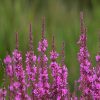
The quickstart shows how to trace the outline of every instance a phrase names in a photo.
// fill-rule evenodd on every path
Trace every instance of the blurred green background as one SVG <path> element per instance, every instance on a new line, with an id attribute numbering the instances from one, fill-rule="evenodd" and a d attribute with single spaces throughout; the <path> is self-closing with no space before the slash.
<path id="1" fill-rule="evenodd" d="M 73 91 L 73 84 L 75 79 L 76 81 L 79 77 L 79 65 L 77 59 L 77 53 L 79 49 L 77 42 L 79 37 L 80 31 L 80 11 L 84 12 L 85 19 L 85 23 L 87 27 L 88 44 L 88 48 L 91 55 L 91 61 L 93 62 L 93 66 L 95 66 L 95 57 L 96 53 L 100 50 L 99 47 L 100 42 L 98 36 L 99 38 L 100 28 L 100 0 L 0 0 L 0 57 L 2 60 L 6 56 L 7 52 L 11 54 L 15 47 L 15 32 L 17 31 L 19 32 L 19 36 L 20 50 L 23 51 L 23 57 L 25 57 L 25 55 L 24 55 L 28 49 L 28 43 L 29 24 L 32 23 L 33 36 L 34 42 L 34 48 L 36 55 L 37 53 L 36 49 L 37 51 L 38 41 L 40 40 L 41 34 L 41 28 L 42 16 L 46 16 L 46 36 L 48 40 L 49 44 L 48 52 L 50 49 L 51 51 L 51 46 L 52 34 L 54 34 L 56 42 L 56 49 L 60 54 L 62 41 L 66 42 L 65 43 L 65 46 L 66 62 L 69 72 L 69 79 L 71 91 Z M 3 71 L 1 69 L 0 74 L 0 84 L 2 80 Z"/>

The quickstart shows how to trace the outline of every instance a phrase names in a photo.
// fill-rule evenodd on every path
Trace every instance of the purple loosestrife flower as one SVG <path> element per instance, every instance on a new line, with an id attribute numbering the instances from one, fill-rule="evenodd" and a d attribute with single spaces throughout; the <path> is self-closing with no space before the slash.
<path id="1" fill-rule="evenodd" d="M 28 51 L 30 52 L 27 52 L 26 57 L 26 71 L 28 75 L 28 80 L 34 82 L 35 80 L 35 75 L 37 71 L 37 69 L 35 65 L 36 59 L 36 57 L 32 51 Z"/>
<path id="2" fill-rule="evenodd" d="M 52 50 L 50 53 L 51 57 L 50 55 L 50 59 L 54 59 L 58 58 L 59 54 L 55 51 Z"/>
<path id="3" fill-rule="evenodd" d="M 48 42 L 46 38 L 45 37 L 45 17 L 43 17 L 42 28 L 42 37 L 41 41 L 39 41 L 38 51 L 41 52 L 45 52 L 48 46 Z"/>
<path id="4" fill-rule="evenodd" d="M 14 68 L 15 74 L 18 80 L 19 81 L 23 81 L 21 82 L 25 84 L 25 73 L 22 66 L 22 57 L 20 51 L 19 52 L 16 48 L 13 52 L 13 56 Z"/>
<path id="5" fill-rule="evenodd" d="M 48 59 L 46 55 L 44 53 L 42 60 L 43 58 L 43 61 L 47 64 Z M 39 64 L 40 62 L 41 64 L 41 56 L 39 56 L 37 60 Z"/>
<path id="6" fill-rule="evenodd" d="M 93 75 L 91 76 L 92 78 L 91 77 L 92 83 L 92 92 L 91 90 L 92 98 L 95 100 L 99 100 L 100 98 L 100 54 L 99 52 L 96 56 L 96 59 L 97 65 L 94 69 L 93 67 Z"/>
<path id="7" fill-rule="evenodd" d="M 9 85 L 10 91 L 12 91 L 16 90 L 17 92 L 17 90 L 20 86 L 20 83 L 18 82 L 13 82 L 10 86 Z"/>
<path id="8" fill-rule="evenodd" d="M 34 91 L 38 97 L 39 98 L 43 98 L 41 99 L 45 98 L 44 99 L 46 98 L 48 100 L 49 96 L 48 98 L 49 92 L 49 86 L 50 88 L 48 81 L 48 73 L 46 68 L 39 68 L 39 74 L 40 72 L 39 77 L 38 81 L 39 79 L 39 81 L 36 85 L 37 89 L 34 90 Z"/>
<path id="9" fill-rule="evenodd" d="M 68 95 L 67 84 L 66 81 L 67 83 L 66 77 L 67 76 L 66 69 L 66 67 L 65 69 L 63 65 L 63 68 L 59 68 L 57 78 L 57 100 L 68 100 Z M 66 76 L 62 76 L 65 75 L 66 75 Z M 59 67 L 60 67 L 60 66 L 59 65 Z M 64 80 L 64 78 L 65 78 L 65 79 Z"/>
<path id="10" fill-rule="evenodd" d="M 60 67 L 58 63 L 56 62 L 56 58 L 57 59 L 59 55 L 55 50 L 54 37 L 53 35 L 52 46 L 52 51 L 50 53 L 50 58 L 51 60 L 50 67 L 52 71 L 53 82 L 51 86 L 51 98 L 55 100 L 57 99 L 57 100 L 61 99 L 60 98 L 58 94 L 59 88 L 58 89 L 58 84 L 61 83 L 61 79 L 58 75 L 58 71 L 61 71 L 59 70 L 60 68 Z"/>
<path id="11" fill-rule="evenodd" d="M 16 48 L 13 52 L 12 54 L 13 56 L 12 55 L 14 69 L 15 73 L 15 77 L 16 76 L 18 81 L 20 85 L 19 89 L 18 90 L 20 91 L 15 91 L 19 93 L 18 94 L 17 96 L 22 98 L 20 99 L 26 99 L 25 94 L 26 96 L 26 84 L 27 86 L 25 79 L 25 72 L 22 65 L 22 56 L 20 51 L 18 51 L 18 33 L 16 33 Z"/>
<path id="12" fill-rule="evenodd" d="M 42 52 L 45 52 L 48 46 L 48 43 L 46 39 L 44 38 L 43 40 L 39 42 L 39 44 L 38 51 L 40 52 L 44 51 Z"/>
<path id="13" fill-rule="evenodd" d="M 100 61 L 100 56 L 98 55 L 97 54 L 96 59 L 97 62 Z"/>
<path id="14" fill-rule="evenodd" d="M 55 78 L 56 88 L 58 90 L 56 92 L 57 92 L 57 100 L 70 100 L 70 97 L 69 97 L 68 81 L 67 81 L 67 78 L 68 78 L 68 71 L 66 65 L 65 65 L 64 60 L 65 60 L 65 56 L 64 56 L 64 43 L 63 43 L 63 47 L 62 47 L 63 49 L 62 49 L 62 61 L 61 61 L 61 66 L 58 65 L 58 68 L 57 69 L 56 72 L 57 73 L 54 78 Z M 53 61 L 55 59 L 57 58 L 56 56 L 54 57 L 54 54 L 53 57 L 51 57 Z M 54 58 L 53 57 L 54 57 Z"/>
<path id="15" fill-rule="evenodd" d="M 37 57 L 34 55 L 33 48 L 33 41 L 32 34 L 31 23 L 30 25 L 30 35 L 29 33 L 30 39 L 30 52 L 29 50 L 26 54 L 26 62 L 25 60 L 26 64 L 26 71 L 28 78 L 28 85 L 30 86 L 31 84 L 32 90 L 35 89 L 36 75 L 37 73 L 36 60 Z M 33 92 L 32 94 L 32 98 L 35 99 Z"/>
<path id="16" fill-rule="evenodd" d="M 38 56 L 38 83 L 36 85 L 36 89 L 34 91 L 35 95 L 39 98 L 37 99 L 45 99 L 46 98 L 48 100 L 49 98 L 49 93 L 50 95 L 49 90 L 49 86 L 50 88 L 48 81 L 48 72 L 47 63 L 48 59 L 45 54 L 45 52 L 48 46 L 48 43 L 44 36 L 45 30 L 45 21 L 44 23 L 45 19 L 43 17 L 42 30 L 42 38 L 40 42 L 39 41 L 38 51 L 40 52 L 40 56 Z"/>
<path id="17" fill-rule="evenodd" d="M 100 74 L 100 70 L 96 71 L 96 68 L 93 68 L 93 76 L 92 74 L 91 79 L 92 83 L 91 81 L 92 87 L 91 93 L 93 100 L 99 100 L 100 96 L 100 76 L 98 75 L 98 71 Z"/>
<path id="18" fill-rule="evenodd" d="M 22 55 L 20 51 L 18 49 L 18 33 L 16 33 L 16 49 L 12 52 L 12 56 L 8 55 L 5 57 L 4 62 L 5 65 L 4 72 L 6 72 L 7 77 L 9 81 L 9 83 L 10 84 L 5 84 L 5 75 L 3 81 L 4 81 L 3 86 L 4 87 L 0 88 L 0 100 L 6 100 L 6 98 L 10 100 L 78 100 L 77 91 L 80 90 L 81 94 L 79 98 L 81 99 L 79 100 L 99 100 L 100 98 L 100 51 L 96 56 L 96 67 L 91 67 L 92 65 L 89 59 L 90 55 L 88 51 L 86 43 L 87 39 L 86 33 L 86 29 L 83 22 L 83 16 L 82 12 L 80 17 L 81 21 L 81 34 L 78 42 L 80 47 L 80 49 L 78 55 L 78 59 L 80 66 L 80 77 L 78 81 L 75 81 L 74 91 L 72 95 L 71 94 L 69 90 L 68 83 L 68 70 L 66 65 L 65 62 L 64 43 L 63 43 L 61 55 L 61 60 L 60 65 L 57 61 L 58 56 L 59 58 L 59 54 L 57 53 L 55 47 L 54 38 L 53 36 L 52 43 L 52 49 L 50 53 L 50 59 L 51 61 L 49 65 L 48 62 L 48 58 L 46 54 L 46 51 L 48 47 L 48 42 L 44 35 L 45 33 L 45 25 L 44 20 L 43 18 L 42 31 L 42 37 L 40 41 L 37 49 L 39 53 L 38 57 L 34 54 L 33 47 L 33 42 L 31 25 L 30 23 L 29 42 L 29 48 L 30 48 L 28 51 L 27 50 L 25 63 L 26 65 L 24 70 L 22 60 Z M 51 72 L 52 81 L 50 85 L 49 81 L 49 75 L 48 71 Z M 79 83 L 78 90 L 77 87 L 77 83 Z M 8 85 L 8 89 L 6 89 L 6 86 Z"/>
<path id="19" fill-rule="evenodd" d="M 82 98 L 86 99 L 90 99 L 91 97 L 90 93 L 91 89 L 91 83 L 88 78 L 90 77 L 92 73 L 91 72 L 90 68 L 91 66 L 91 62 L 89 60 L 89 56 L 90 56 L 86 46 L 86 41 L 87 39 L 86 34 L 86 30 L 83 23 L 83 15 L 82 12 L 80 17 L 81 21 L 81 33 L 80 38 L 78 43 L 80 44 L 80 50 L 78 54 L 78 58 L 80 65 L 80 77 L 79 81 L 80 85 L 79 88 L 82 93 L 81 100 Z"/>
<path id="20" fill-rule="evenodd" d="M 12 86 L 14 79 L 14 72 L 12 64 L 12 57 L 11 59 L 10 55 L 7 55 L 5 59 L 4 58 L 4 62 L 6 66 L 6 72 L 10 82 L 9 89 L 9 99 L 13 98 L 14 92 L 13 86 Z"/>
<path id="21" fill-rule="evenodd" d="M 9 77 L 13 77 L 13 72 L 12 61 L 12 57 L 11 59 L 10 55 L 7 55 L 5 59 L 4 58 L 4 62 L 6 66 L 6 72 Z"/>
<path id="22" fill-rule="evenodd" d="M 69 100 L 70 98 L 70 96 L 68 86 L 68 70 L 65 64 L 65 58 L 64 47 L 64 43 L 63 41 L 62 50 L 62 54 L 61 52 L 62 57 L 60 70 L 58 72 L 61 79 L 61 84 L 59 84 L 59 88 L 60 92 L 59 90 L 59 96 L 60 96 L 62 100 Z"/>
<path id="23" fill-rule="evenodd" d="M 0 100 L 6 100 L 6 98 L 7 90 L 3 88 L 4 89 L 0 88 Z"/>
<path id="24" fill-rule="evenodd" d="M 100 52 L 96 55 L 96 57 L 97 67 L 96 65 L 97 76 L 99 76 L 98 78 L 100 82 Z"/>

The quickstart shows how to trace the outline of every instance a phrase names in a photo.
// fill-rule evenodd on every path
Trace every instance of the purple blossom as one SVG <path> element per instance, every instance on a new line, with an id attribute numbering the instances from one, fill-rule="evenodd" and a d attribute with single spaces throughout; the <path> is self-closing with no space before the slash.
<path id="1" fill-rule="evenodd" d="M 56 61 L 57 57 L 58 59 L 58 54 L 55 50 L 54 47 L 55 49 L 54 40 L 54 36 L 53 38 L 52 51 L 50 53 L 51 64 L 50 65 L 51 71 L 52 69 L 53 82 L 51 86 L 52 93 L 51 94 L 51 98 L 59 100 L 67 100 L 68 98 L 68 94 L 67 83 L 68 85 L 67 80 L 68 72 L 66 67 L 64 63 L 64 61 L 61 67 Z M 64 60 L 62 57 L 62 62 Z"/>
<path id="2" fill-rule="evenodd" d="M 4 63 L 7 64 L 11 63 L 12 61 L 11 57 L 9 56 L 11 55 L 7 55 L 5 59 L 4 58 Z"/>
<path id="3" fill-rule="evenodd" d="M 11 97 L 12 95 L 13 97 L 13 92 L 14 90 L 12 84 L 13 84 L 14 76 L 14 69 L 12 63 L 12 57 L 11 59 L 10 55 L 7 55 L 5 59 L 4 58 L 4 62 L 6 66 L 6 72 L 8 76 L 10 83 L 8 87 L 9 91 L 10 91 L 9 96 L 9 100 Z"/>
<path id="4" fill-rule="evenodd" d="M 40 51 L 41 53 L 41 51 L 45 52 L 48 46 L 48 43 L 46 39 L 44 39 L 39 42 L 38 51 Z"/>
<path id="5" fill-rule="evenodd" d="M 15 51 L 14 49 L 12 60 L 13 58 L 14 68 L 15 74 L 19 81 L 25 82 L 25 73 L 22 66 L 22 57 L 20 52 L 16 49 Z"/>
<path id="6" fill-rule="evenodd" d="M 52 90 L 51 97 L 51 98 L 56 99 L 60 100 L 59 99 L 61 98 L 58 96 L 58 91 L 60 91 L 56 88 L 58 88 L 58 84 L 56 84 L 60 82 L 60 77 L 58 75 L 59 66 L 57 62 L 56 61 L 57 57 L 58 56 L 54 57 L 54 53 L 52 53 L 57 51 L 53 50 L 53 51 L 54 52 L 50 53 L 50 57 L 51 61 L 50 66 L 52 72 L 53 82 L 51 86 L 51 92 Z M 53 46 L 54 44 L 54 37 L 53 39 Z M 54 45 L 53 48 L 54 49 Z"/>
<path id="7" fill-rule="evenodd" d="M 21 100 L 21 96 L 17 94 L 14 99 L 17 100 Z"/>
<path id="8" fill-rule="evenodd" d="M 34 90 L 35 95 L 39 98 L 43 98 L 43 96 L 46 96 L 47 99 L 49 94 L 49 89 L 50 87 L 48 81 L 48 75 L 47 68 L 43 67 L 45 68 L 39 68 L 39 74 L 40 72 L 39 76 L 39 80 L 38 78 L 39 81 L 36 85 L 35 87 L 37 88 Z"/>
<path id="9" fill-rule="evenodd" d="M 48 59 L 45 53 L 44 53 L 46 50 L 48 46 L 48 42 L 47 41 L 44 37 L 44 21 L 43 19 L 42 30 L 42 37 L 41 41 L 40 41 L 38 46 L 38 50 L 40 53 L 39 57 L 38 55 L 38 61 L 37 59 L 38 63 L 38 67 L 39 65 L 38 70 L 38 83 L 34 86 L 36 87 L 33 91 L 33 92 L 38 99 L 45 99 L 46 98 L 48 100 L 49 98 L 49 93 L 50 95 L 49 88 L 50 88 L 48 80 L 49 79 L 48 76 L 48 68 L 47 63 Z"/>
<path id="10" fill-rule="evenodd" d="M 0 100 L 6 100 L 6 97 L 7 93 L 6 89 L 4 89 L 0 88 Z"/>
<path id="11" fill-rule="evenodd" d="M 63 42 L 62 49 L 62 55 L 61 53 L 62 57 L 61 65 L 59 66 L 57 78 L 58 79 L 57 84 L 58 97 L 62 99 L 62 100 L 66 100 L 69 99 L 69 94 L 68 83 L 68 79 L 67 81 L 68 77 L 68 70 L 64 62 L 65 61 L 64 48 L 64 44 Z"/>
<path id="12" fill-rule="evenodd" d="M 37 58 L 34 54 L 33 51 L 30 51 L 26 53 L 26 63 L 29 63 L 31 59 L 33 62 L 34 63 L 35 63 Z"/>
<path id="13" fill-rule="evenodd" d="M 13 70 L 12 61 L 12 57 L 11 59 L 10 55 L 7 55 L 5 59 L 4 58 L 4 62 L 6 65 L 6 71 L 8 76 L 12 77 L 13 75 Z"/>
<path id="14" fill-rule="evenodd" d="M 9 87 L 10 91 L 14 91 L 16 88 L 16 90 L 20 88 L 20 83 L 18 82 L 13 82 Z"/>
<path id="15" fill-rule="evenodd" d="M 100 55 L 97 55 L 96 57 L 96 61 L 100 61 Z"/>
<path id="16" fill-rule="evenodd" d="M 68 86 L 67 80 L 67 68 L 59 68 L 58 72 L 57 81 L 57 88 L 58 96 L 62 99 L 67 99 L 68 97 L 68 91 L 67 84 Z M 65 74 L 66 76 L 64 76 Z M 61 67 L 62 67 L 62 66 L 61 65 Z M 60 70 L 62 71 L 59 71 Z"/>
<path id="17" fill-rule="evenodd" d="M 12 60 L 13 58 L 14 68 L 15 74 L 19 83 L 20 83 L 20 86 L 18 90 L 21 95 L 22 100 L 24 97 L 25 99 L 26 89 L 26 83 L 27 85 L 25 78 L 25 72 L 22 66 L 22 56 L 20 52 L 16 49 L 15 49 L 13 53 Z"/>
<path id="18" fill-rule="evenodd" d="M 34 91 L 34 92 L 38 98 L 43 98 L 41 99 L 46 98 L 50 98 L 48 97 L 49 95 L 49 86 L 50 88 L 48 81 L 48 69 L 46 63 L 47 65 L 47 60 L 48 60 L 46 56 L 45 55 L 38 57 L 41 59 L 39 60 L 38 61 L 39 65 L 38 72 L 39 70 L 38 75 L 39 73 L 38 82 L 36 88 Z"/>
<path id="19" fill-rule="evenodd" d="M 48 60 L 48 59 L 46 55 L 44 54 L 42 57 L 43 60 L 46 64 Z M 37 62 L 38 61 L 40 64 L 41 60 L 41 56 L 38 56 Z"/>
<path id="20" fill-rule="evenodd" d="M 83 21 L 83 16 L 81 12 L 81 18 L 80 16 L 81 22 L 81 33 L 80 38 L 78 43 L 80 44 L 80 50 L 78 54 L 78 58 L 80 65 L 80 75 L 79 84 L 80 82 L 79 88 L 82 94 L 81 93 L 81 98 L 84 97 L 84 99 L 90 99 L 91 97 L 91 93 L 90 93 L 92 88 L 91 87 L 91 81 L 93 81 L 89 79 L 92 79 L 90 77 L 92 74 L 92 70 L 90 69 L 91 65 L 91 62 L 89 60 L 89 56 L 90 58 L 89 53 L 87 49 L 86 44 L 87 37 L 86 36 L 86 32 Z"/>
<path id="21" fill-rule="evenodd" d="M 28 77 L 28 82 L 27 87 L 32 87 L 31 90 L 32 92 L 35 88 L 35 84 L 37 72 L 36 61 L 37 57 L 34 55 L 33 51 L 29 51 L 28 53 L 27 51 L 26 58 L 26 73 Z M 31 96 L 32 94 L 31 100 L 32 98 L 35 99 L 33 91 L 32 93 Z"/>
<path id="22" fill-rule="evenodd" d="M 37 67 L 35 66 L 36 60 L 37 57 L 36 57 L 32 51 L 28 51 L 30 52 L 27 52 L 26 57 L 26 70 L 28 77 L 29 82 L 31 79 L 31 81 L 35 81 L 35 76 L 37 71 Z"/>
<path id="23" fill-rule="evenodd" d="M 51 57 L 50 55 L 50 59 L 54 59 L 58 58 L 59 54 L 55 51 L 52 50 L 50 53 Z"/>
<path id="24" fill-rule="evenodd" d="M 97 65 L 94 69 L 93 67 L 92 81 L 92 92 L 91 90 L 92 98 L 95 100 L 99 100 L 100 96 L 100 59 L 99 58 L 100 54 L 97 54 L 96 57 Z"/>
<path id="25" fill-rule="evenodd" d="M 23 64 L 23 60 L 21 52 L 18 49 L 19 44 L 18 43 L 18 33 L 16 33 L 16 49 L 12 52 L 12 56 L 8 55 L 5 57 L 4 61 L 6 74 L 9 81 L 6 85 L 6 81 L 3 77 L 3 79 L 5 83 L 3 83 L 3 88 L 0 88 L 0 100 L 6 100 L 7 97 L 10 100 L 58 100 L 78 100 L 79 97 L 80 99 L 81 100 L 99 100 L 100 96 L 100 51 L 96 56 L 96 67 L 92 67 L 91 68 L 92 64 L 90 60 L 90 55 L 88 51 L 86 41 L 87 41 L 86 30 L 85 25 L 84 27 L 83 16 L 81 12 L 81 19 L 80 17 L 81 23 L 81 34 L 78 43 L 80 47 L 80 49 L 78 55 L 78 59 L 80 66 L 80 77 L 78 81 L 75 81 L 74 91 L 71 96 L 69 89 L 68 84 L 69 86 L 68 79 L 68 70 L 66 65 L 65 62 L 64 43 L 63 42 L 62 50 L 61 54 L 59 55 L 56 51 L 55 49 L 54 36 L 53 38 L 52 45 L 52 49 L 50 53 L 50 60 L 52 61 L 48 62 L 48 60 L 49 60 L 45 52 L 46 52 L 48 46 L 48 42 L 46 38 L 45 37 L 45 26 L 44 19 L 43 17 L 42 30 L 42 37 L 40 43 L 39 41 L 38 49 L 39 53 L 38 56 L 35 55 L 33 49 L 33 39 L 32 34 L 31 25 L 30 23 L 29 42 L 29 46 L 30 50 L 26 53 L 26 57 L 25 64 Z M 61 61 L 62 62 L 58 63 L 57 58 L 60 56 L 61 57 Z M 81 94 L 78 98 L 77 93 L 78 89 L 81 93 Z M 78 83 L 78 84 L 75 83 L 79 82 Z"/>

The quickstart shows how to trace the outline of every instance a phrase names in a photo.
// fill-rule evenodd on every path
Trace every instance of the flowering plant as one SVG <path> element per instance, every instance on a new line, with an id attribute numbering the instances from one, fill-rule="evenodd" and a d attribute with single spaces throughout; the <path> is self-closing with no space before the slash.
<path id="1" fill-rule="evenodd" d="M 7 55 L 4 60 L 5 68 L 5 73 L 9 81 L 6 87 L 5 84 L 6 80 L 4 80 L 3 86 L 0 90 L 0 100 L 7 100 L 5 99 L 14 100 L 79 100 L 77 99 L 84 100 L 100 100 L 100 54 L 99 52 L 96 56 L 96 60 L 97 64 L 96 67 L 92 67 L 92 64 L 89 58 L 91 56 L 90 55 L 87 48 L 86 42 L 87 38 L 86 33 L 86 29 L 84 25 L 83 17 L 83 13 L 82 12 L 80 16 L 81 28 L 81 34 L 78 43 L 80 47 L 80 49 L 78 55 L 78 59 L 80 66 L 80 77 L 77 82 L 76 80 L 75 83 L 75 88 L 74 93 L 71 94 L 71 93 L 68 86 L 69 86 L 68 81 L 68 71 L 67 67 L 65 63 L 64 44 L 63 42 L 62 49 L 61 56 L 57 52 L 56 53 L 54 36 L 53 35 L 52 44 L 52 49 L 50 52 L 50 59 L 51 61 L 49 65 L 48 63 L 48 59 L 49 59 L 46 54 L 46 51 L 48 47 L 48 42 L 46 38 L 45 37 L 45 18 L 43 18 L 42 29 L 42 37 L 40 41 L 37 49 L 39 53 L 38 57 L 34 54 L 33 43 L 32 33 L 31 24 L 30 25 L 30 29 L 29 36 L 30 40 L 29 47 L 29 51 L 27 51 L 26 56 L 25 65 L 27 66 L 23 67 L 23 61 L 22 54 L 19 50 L 18 37 L 18 33 L 16 33 L 16 48 L 12 53 L 12 55 Z M 62 58 L 61 62 L 59 64 L 56 59 L 60 56 Z M 77 93 L 78 89 L 81 93 L 81 96 L 77 96 Z M 50 81 L 49 77 L 51 76 L 52 78 L 52 82 L 48 82 Z M 79 83 L 79 86 L 76 84 Z M 49 76 L 49 72 L 51 72 L 50 74 Z"/>

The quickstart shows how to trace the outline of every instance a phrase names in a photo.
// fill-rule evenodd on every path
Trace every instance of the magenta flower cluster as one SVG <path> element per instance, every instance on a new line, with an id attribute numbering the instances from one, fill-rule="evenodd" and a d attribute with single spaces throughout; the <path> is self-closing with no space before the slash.
<path id="1" fill-rule="evenodd" d="M 80 49 L 78 55 L 78 59 L 80 66 L 80 78 L 76 81 L 75 82 L 75 86 L 74 91 L 72 94 L 70 91 L 68 81 L 68 70 L 66 65 L 65 62 L 64 43 L 62 43 L 62 50 L 61 54 L 58 54 L 55 48 L 55 42 L 54 37 L 53 35 L 52 44 L 52 49 L 50 52 L 50 58 L 46 56 L 46 51 L 48 47 L 48 42 L 46 38 L 45 37 L 45 21 L 43 17 L 42 30 L 42 37 L 40 41 L 39 42 L 37 50 L 38 50 L 38 56 L 34 54 L 32 33 L 31 24 L 30 25 L 29 40 L 30 38 L 29 48 L 31 48 L 27 52 L 25 56 L 26 56 L 25 63 L 23 63 L 22 53 L 19 51 L 18 46 L 19 46 L 18 41 L 18 33 L 16 33 L 16 48 L 12 53 L 12 55 L 7 55 L 4 60 L 5 68 L 5 75 L 7 78 L 7 80 L 4 80 L 2 89 L 1 87 L 0 90 L 0 100 L 100 100 L 100 51 L 96 56 L 96 63 L 97 61 L 96 67 L 93 67 L 91 62 L 90 59 L 90 55 L 88 51 L 86 42 L 87 40 L 86 32 L 86 28 L 84 25 L 83 17 L 83 13 L 82 12 L 80 16 L 81 28 L 81 32 L 80 37 L 78 42 Z M 56 60 L 59 56 L 61 58 L 61 62 L 60 63 Z M 78 91 L 80 91 L 80 95 L 76 95 Z"/>
<path id="2" fill-rule="evenodd" d="M 80 38 L 78 42 L 78 43 L 80 46 L 80 50 L 78 54 L 78 58 L 80 65 L 80 79 L 77 81 L 80 83 L 79 86 L 79 90 L 81 91 L 81 95 L 80 100 L 99 100 L 100 98 L 100 51 L 98 54 L 97 52 L 96 59 L 97 64 L 96 67 L 93 67 L 91 62 L 90 59 L 90 55 L 87 48 L 86 42 L 87 38 L 86 33 L 86 27 L 84 25 L 83 18 L 83 14 L 82 12 L 80 16 L 81 22 L 81 33 Z"/>

